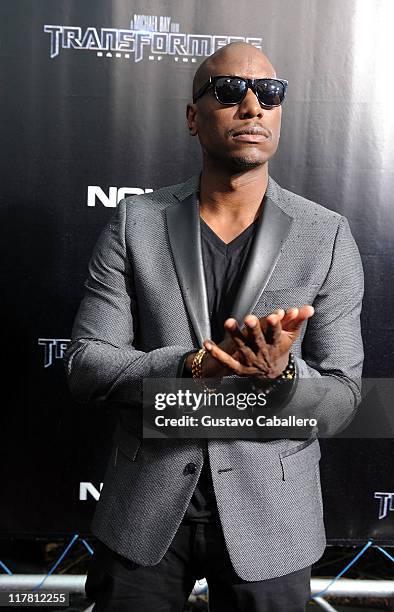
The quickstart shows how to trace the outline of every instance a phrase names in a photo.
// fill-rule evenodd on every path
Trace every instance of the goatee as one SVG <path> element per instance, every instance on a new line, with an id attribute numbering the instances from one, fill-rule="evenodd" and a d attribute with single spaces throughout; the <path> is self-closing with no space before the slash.
<path id="1" fill-rule="evenodd" d="M 261 160 L 253 159 L 246 157 L 233 157 L 227 160 L 230 167 L 235 170 L 247 170 L 257 168 L 265 163 Z"/>

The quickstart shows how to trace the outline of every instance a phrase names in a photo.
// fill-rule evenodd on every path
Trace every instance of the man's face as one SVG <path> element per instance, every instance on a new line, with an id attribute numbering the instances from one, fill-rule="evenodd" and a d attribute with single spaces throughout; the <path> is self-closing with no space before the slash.
<path id="1" fill-rule="evenodd" d="M 271 109 L 262 108 L 253 91 L 249 88 L 246 96 L 242 102 L 234 106 L 224 106 L 217 101 L 212 87 L 194 104 L 188 106 L 188 122 L 191 133 L 198 135 L 204 155 L 222 163 L 234 171 L 240 171 L 260 166 L 269 160 L 275 153 L 279 142 L 281 119 L 281 107 L 275 107 Z M 236 49 L 217 59 L 209 69 L 209 73 L 206 80 L 211 76 L 228 75 L 252 78 L 275 77 L 275 71 L 266 58 L 255 50 Z M 253 127 L 261 128 L 262 134 L 248 134 L 244 132 Z"/>

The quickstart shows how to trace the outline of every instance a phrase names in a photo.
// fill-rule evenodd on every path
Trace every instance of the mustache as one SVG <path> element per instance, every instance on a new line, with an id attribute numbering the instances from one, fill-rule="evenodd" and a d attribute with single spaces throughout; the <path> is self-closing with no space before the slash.
<path id="1" fill-rule="evenodd" d="M 268 138 L 272 136 L 272 131 L 267 128 L 263 126 L 259 125 L 250 125 L 246 126 L 242 126 L 238 128 L 233 128 L 227 131 L 228 136 L 236 136 L 244 134 L 259 135 L 264 136 Z"/>

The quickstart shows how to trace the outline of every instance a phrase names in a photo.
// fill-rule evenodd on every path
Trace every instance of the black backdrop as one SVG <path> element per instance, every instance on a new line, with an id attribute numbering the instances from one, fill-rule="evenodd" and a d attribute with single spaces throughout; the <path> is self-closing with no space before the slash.
<path id="1" fill-rule="evenodd" d="M 200 170 L 199 144 L 187 134 L 184 117 L 194 71 L 201 60 L 218 46 L 239 37 L 262 47 L 277 68 L 278 76 L 289 80 L 289 94 L 284 109 L 280 149 L 271 165 L 271 174 L 282 186 L 346 215 L 360 248 L 366 275 L 363 326 L 366 355 L 364 377 L 390 377 L 393 357 L 393 261 L 394 121 L 391 107 L 393 46 L 390 25 L 394 18 L 393 5 L 385 0 L 363 3 L 356 0 L 320 2 L 308 0 L 253 0 L 242 6 L 232 0 L 202 1 L 60 0 L 3 0 L 0 11 L 1 121 L 1 182 L 3 369 L 0 445 L 2 488 L 0 511 L 0 536 L 86 534 L 99 490 L 115 416 L 107 410 L 76 405 L 69 398 L 61 359 L 83 291 L 87 263 L 98 234 L 127 190 L 138 193 L 183 180 Z M 394 488 L 392 440 L 323 440 L 321 465 L 328 535 L 331 542 L 358 543 L 372 537 L 382 543 L 393 543 Z"/>

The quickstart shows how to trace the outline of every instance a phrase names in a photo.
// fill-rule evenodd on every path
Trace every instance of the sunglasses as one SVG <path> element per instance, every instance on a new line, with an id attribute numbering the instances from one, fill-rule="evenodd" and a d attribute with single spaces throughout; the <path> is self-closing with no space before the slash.
<path id="1" fill-rule="evenodd" d="M 261 107 L 269 109 L 280 106 L 284 101 L 288 84 L 287 80 L 272 78 L 267 78 L 249 79 L 237 76 L 212 76 L 195 94 L 193 98 L 194 103 L 206 93 L 212 85 L 217 101 L 223 105 L 235 105 L 241 103 L 246 96 L 249 88 L 253 91 L 257 98 Z"/>

